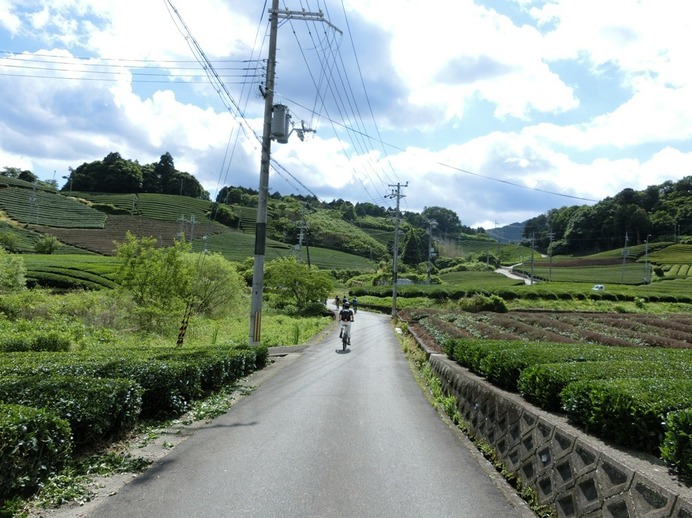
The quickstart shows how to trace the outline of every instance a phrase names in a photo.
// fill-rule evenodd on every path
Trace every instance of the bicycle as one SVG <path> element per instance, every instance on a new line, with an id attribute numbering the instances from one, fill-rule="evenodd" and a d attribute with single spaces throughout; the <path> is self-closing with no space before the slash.
<path id="1" fill-rule="evenodd" d="M 340 335 L 342 340 L 342 351 L 347 351 L 347 345 L 350 345 L 350 322 L 343 322 L 341 331 Z"/>

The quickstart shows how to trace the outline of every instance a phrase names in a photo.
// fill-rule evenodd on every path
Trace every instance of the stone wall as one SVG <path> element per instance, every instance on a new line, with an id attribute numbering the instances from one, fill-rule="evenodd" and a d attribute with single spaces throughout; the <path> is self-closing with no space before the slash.
<path id="1" fill-rule="evenodd" d="M 560 416 L 548 413 L 528 403 L 518 395 L 500 390 L 441 354 L 428 354 L 429 365 L 440 379 L 446 393 L 456 396 L 459 410 L 476 435 L 491 446 L 509 471 L 520 477 L 523 483 L 536 489 L 541 504 L 553 506 L 560 517 L 615 518 L 649 517 L 654 518 L 692 518 L 692 489 L 675 478 L 661 461 L 650 456 L 618 449 L 576 429 Z"/>

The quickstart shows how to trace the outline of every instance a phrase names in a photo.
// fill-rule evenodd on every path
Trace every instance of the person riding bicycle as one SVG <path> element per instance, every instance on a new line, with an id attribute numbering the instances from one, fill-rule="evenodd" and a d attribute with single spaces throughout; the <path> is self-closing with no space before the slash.
<path id="1" fill-rule="evenodd" d="M 354 296 L 351 301 L 351 305 L 354 313 L 355 315 L 357 313 L 358 305 L 357 297 Z"/>
<path id="2" fill-rule="evenodd" d="M 341 325 L 339 338 L 343 338 L 343 334 L 345 330 L 348 340 L 348 344 L 350 345 L 351 329 L 351 323 L 354 322 L 354 315 L 353 310 L 350 309 L 350 304 L 347 300 L 343 305 L 343 309 L 339 312 L 339 316 L 340 324 Z"/>
<path id="3" fill-rule="evenodd" d="M 336 295 L 335 300 L 335 305 L 337 310 L 341 309 L 340 308 L 341 301 L 338 295 Z"/>

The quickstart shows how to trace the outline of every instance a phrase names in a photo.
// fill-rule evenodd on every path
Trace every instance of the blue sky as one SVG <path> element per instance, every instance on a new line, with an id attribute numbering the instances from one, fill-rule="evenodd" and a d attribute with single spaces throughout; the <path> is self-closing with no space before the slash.
<path id="1" fill-rule="evenodd" d="M 322 13 L 325 20 L 283 19 L 279 31 L 275 101 L 287 105 L 296 128 L 316 129 L 301 141 L 294 132 L 286 144 L 273 143 L 272 154 L 278 165 L 270 175 L 270 192 L 312 194 L 325 201 L 339 198 L 393 207 L 392 185 L 405 184 L 401 208 L 417 212 L 435 204 L 455 211 L 465 225 L 491 228 L 525 220 L 554 208 L 597 201 L 628 187 L 638 189 L 692 174 L 692 75 L 687 50 L 692 42 L 692 8 L 685 2 L 642 0 L 377 0 L 281 0 L 281 10 Z M 263 106 L 259 85 L 263 82 L 268 43 L 268 2 L 235 0 L 0 0 L 0 167 L 28 168 L 43 179 L 63 182 L 70 169 L 118 151 L 123 157 L 150 164 L 169 151 L 178 169 L 195 175 L 213 197 L 225 184 L 258 188 Z M 195 41 L 222 82 L 209 81 L 191 41 Z"/>

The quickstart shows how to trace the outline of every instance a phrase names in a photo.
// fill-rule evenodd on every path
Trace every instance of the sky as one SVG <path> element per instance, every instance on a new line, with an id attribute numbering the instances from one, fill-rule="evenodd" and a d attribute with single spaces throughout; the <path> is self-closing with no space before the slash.
<path id="1" fill-rule="evenodd" d="M 339 199 L 376 205 L 417 212 L 436 205 L 454 211 L 464 225 L 489 229 L 523 221 L 563 206 L 593 204 L 626 188 L 639 189 L 692 175 L 692 73 L 688 50 L 692 44 L 692 3 L 676 0 L 280 0 L 273 102 L 287 107 L 290 118 L 288 142 L 272 142 L 269 193 L 312 195 L 325 202 Z M 177 169 L 194 175 L 214 199 L 223 186 L 259 187 L 271 2 L 237 0 L 0 0 L 0 167 L 16 167 L 64 185 L 71 169 L 114 153 L 143 164 L 158 162 L 163 153 L 170 153 Z"/>

